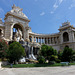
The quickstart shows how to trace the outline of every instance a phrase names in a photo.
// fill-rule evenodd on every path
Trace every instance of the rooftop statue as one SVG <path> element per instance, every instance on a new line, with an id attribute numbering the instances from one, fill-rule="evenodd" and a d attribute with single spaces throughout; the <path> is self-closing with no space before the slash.
<path id="1" fill-rule="evenodd" d="M 14 4 L 12 7 L 12 10 L 10 12 L 18 15 L 23 17 L 28 18 L 22 11 L 23 9 L 15 6 Z"/>

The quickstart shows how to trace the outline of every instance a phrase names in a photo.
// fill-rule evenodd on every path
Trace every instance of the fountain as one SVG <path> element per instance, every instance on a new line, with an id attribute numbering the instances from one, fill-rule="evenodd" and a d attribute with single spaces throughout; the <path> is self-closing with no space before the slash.
<path id="1" fill-rule="evenodd" d="M 24 56 L 21 60 L 20 58 L 20 61 L 26 61 L 26 59 L 29 60 L 29 59 L 32 60 L 37 60 L 33 53 L 33 47 L 30 42 L 26 41 L 24 41 L 23 37 L 22 39 L 22 34 L 21 30 L 17 29 L 19 30 L 15 33 L 14 37 L 14 41 L 20 42 L 19 43 L 23 46 L 21 47 L 25 48 L 26 55 L 25 59 Z"/>

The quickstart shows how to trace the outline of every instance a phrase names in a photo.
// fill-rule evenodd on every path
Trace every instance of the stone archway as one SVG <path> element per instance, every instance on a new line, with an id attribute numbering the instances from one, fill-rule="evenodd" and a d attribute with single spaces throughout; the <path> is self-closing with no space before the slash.
<path id="1" fill-rule="evenodd" d="M 1 37 L 2 32 L 1 28 L 0 31 L 0 35 Z"/>
<path id="2" fill-rule="evenodd" d="M 3 37 L 3 31 L 4 30 L 0 29 L 0 37 Z"/>
<path id="3" fill-rule="evenodd" d="M 13 32 L 12 39 L 14 40 L 15 35 L 18 33 L 19 34 L 20 32 L 22 37 L 24 40 L 24 29 L 22 25 L 18 24 L 14 24 L 13 28 Z"/>
<path id="4" fill-rule="evenodd" d="M 69 36 L 67 32 L 64 32 L 63 35 L 63 42 L 65 42 L 69 41 Z"/>
<path id="5" fill-rule="evenodd" d="M 65 47 L 69 48 L 69 46 L 67 44 Z"/>

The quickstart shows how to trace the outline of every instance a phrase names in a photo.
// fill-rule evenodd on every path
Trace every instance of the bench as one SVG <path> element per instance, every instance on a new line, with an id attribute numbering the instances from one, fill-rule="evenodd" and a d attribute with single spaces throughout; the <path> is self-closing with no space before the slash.
<path id="1" fill-rule="evenodd" d="M 62 66 L 69 65 L 69 62 L 61 62 L 61 64 Z"/>

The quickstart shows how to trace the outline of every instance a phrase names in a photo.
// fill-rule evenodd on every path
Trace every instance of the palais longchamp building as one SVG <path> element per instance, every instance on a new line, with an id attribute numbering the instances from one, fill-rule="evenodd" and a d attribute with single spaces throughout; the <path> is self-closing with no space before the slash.
<path id="1" fill-rule="evenodd" d="M 12 6 L 12 10 L 6 13 L 5 18 L 4 17 L 5 22 L 2 22 L 1 18 L 0 21 L 0 38 L 5 40 L 9 42 L 11 41 L 15 41 L 23 43 L 22 44 L 22 45 L 26 44 L 22 42 L 25 41 L 27 45 L 29 42 L 29 46 L 31 46 L 31 50 L 32 49 L 28 55 L 31 54 L 33 54 L 33 51 L 36 56 L 37 52 L 37 51 L 39 47 L 43 44 L 45 44 L 53 47 L 54 49 L 59 50 L 63 50 L 64 47 L 68 47 L 73 49 L 74 51 L 75 49 L 75 27 L 74 27 L 70 24 L 71 23 L 67 21 L 67 22 L 62 23 L 62 27 L 61 25 L 59 29 L 58 28 L 59 32 L 58 33 L 52 34 L 39 34 L 32 32 L 31 28 L 29 27 L 29 23 L 30 21 L 27 16 L 23 13 L 21 8 L 17 7 L 14 5 Z M 25 49 L 28 50 L 28 48 Z"/>

